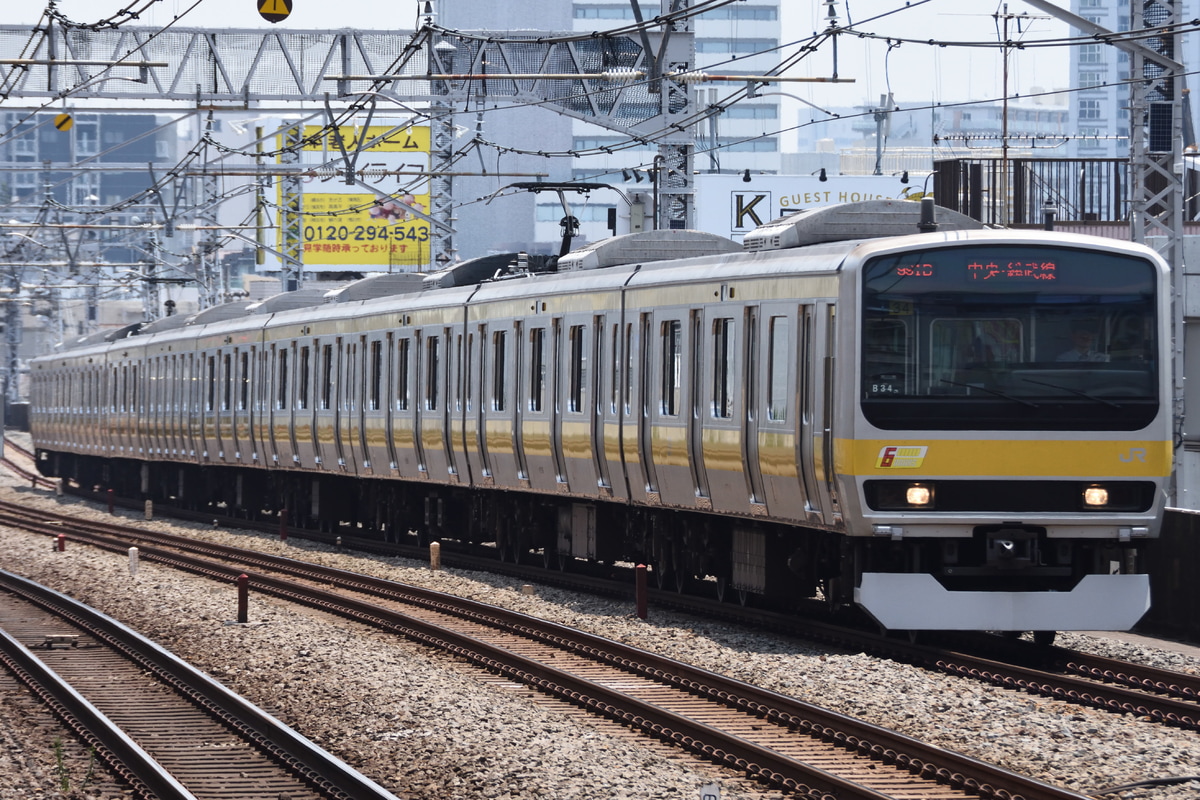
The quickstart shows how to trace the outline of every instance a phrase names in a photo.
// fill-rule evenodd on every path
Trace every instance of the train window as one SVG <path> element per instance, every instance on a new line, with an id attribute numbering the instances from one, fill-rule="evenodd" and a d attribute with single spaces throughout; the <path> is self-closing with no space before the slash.
<path id="1" fill-rule="evenodd" d="M 454 360 L 450 368 L 455 376 L 454 391 L 455 411 L 462 411 L 463 407 L 463 390 L 464 370 L 461 368 L 463 363 L 463 337 L 460 333 L 455 336 L 454 355 Z"/>
<path id="2" fill-rule="evenodd" d="M 333 376 L 333 369 L 334 361 L 332 344 L 325 344 L 322 349 L 322 360 L 321 367 L 322 373 L 321 396 L 321 410 L 328 410 L 332 408 L 333 387 L 334 383 Z"/>
<path id="3" fill-rule="evenodd" d="M 617 323 L 612 326 L 611 366 L 610 387 L 611 391 L 610 408 L 612 414 L 617 414 L 619 408 L 621 387 L 620 382 L 620 327 Z"/>
<path id="4" fill-rule="evenodd" d="M 121 405 L 120 409 L 123 413 L 129 410 L 129 395 L 130 391 L 129 374 L 129 365 L 123 365 L 121 369 L 122 371 L 122 382 Z"/>
<path id="5" fill-rule="evenodd" d="M 462 378 L 464 385 L 464 398 L 465 410 L 468 412 L 472 411 L 473 405 L 472 401 L 473 379 L 473 354 L 475 343 L 475 333 L 467 334 L 466 349 L 464 355 L 465 360 L 462 366 Z"/>
<path id="6" fill-rule="evenodd" d="M 280 410 L 286 410 L 288 406 L 288 349 L 279 349 L 277 353 L 278 380 L 277 387 L 276 408 Z"/>
<path id="7" fill-rule="evenodd" d="M 789 319 L 783 316 L 776 316 L 770 318 L 769 329 L 768 378 L 767 388 L 768 392 L 767 405 L 768 420 L 782 421 L 787 419 L 788 409 L 788 366 L 790 362 L 788 356 L 791 341 Z"/>
<path id="8" fill-rule="evenodd" d="M 679 414 L 680 400 L 681 338 L 681 323 L 677 320 L 670 320 L 662 323 L 661 327 L 662 343 L 662 373 L 660 410 L 663 415 L 674 416 Z"/>
<path id="9" fill-rule="evenodd" d="M 246 410 L 248 407 L 248 399 L 250 379 L 249 374 L 249 354 L 244 351 L 240 353 L 239 372 L 239 391 L 238 410 Z"/>
<path id="10" fill-rule="evenodd" d="M 370 410 L 379 410 L 381 406 L 383 361 L 382 342 L 378 340 L 370 341 L 369 356 L 370 364 L 369 384 L 370 388 L 369 405 Z"/>
<path id="11" fill-rule="evenodd" d="M 727 419 L 733 417 L 733 394 L 735 386 L 736 353 L 735 330 L 732 318 L 721 318 L 713 321 L 713 394 L 711 412 L 713 417 Z"/>
<path id="12" fill-rule="evenodd" d="M 437 410 L 439 401 L 438 391 L 439 387 L 440 339 L 436 336 L 430 336 L 426 342 L 427 357 L 425 381 L 425 409 L 432 411 Z"/>
<path id="13" fill-rule="evenodd" d="M 535 412 L 541 411 L 543 407 L 545 371 L 544 354 L 544 328 L 531 328 L 530 333 L 530 386 L 529 409 Z"/>
<path id="14" fill-rule="evenodd" d="M 299 349 L 299 355 L 297 381 L 298 394 L 296 406 L 300 409 L 305 410 L 309 408 L 310 394 L 310 372 L 311 366 L 310 347 L 304 346 Z"/>
<path id="15" fill-rule="evenodd" d="M 396 392 L 396 408 L 400 411 L 408 411 L 410 402 L 410 385 L 409 381 L 410 369 L 410 341 L 407 337 L 399 341 L 399 349 L 397 369 Z"/>
<path id="16" fill-rule="evenodd" d="M 624 378 L 622 388 L 624 412 L 627 416 L 632 411 L 632 390 L 634 370 L 634 355 L 632 338 L 633 328 L 632 323 L 627 323 L 625 330 L 624 352 L 625 356 Z"/>
<path id="17" fill-rule="evenodd" d="M 222 386 L 221 411 L 229 411 L 231 407 L 232 377 L 232 358 L 231 354 L 227 353 L 222 356 Z"/>
<path id="18" fill-rule="evenodd" d="M 206 360 L 206 380 L 205 411 L 213 411 L 215 407 L 216 373 L 216 367 L 215 356 L 208 356 Z"/>
<path id="19" fill-rule="evenodd" d="M 570 359 L 568 410 L 577 413 L 584 410 L 583 405 L 584 389 L 587 378 L 587 369 L 585 345 L 585 326 L 573 326 L 569 329 Z"/>
<path id="20" fill-rule="evenodd" d="M 492 400 L 493 410 L 500 411 L 505 410 L 506 398 L 506 365 L 505 361 L 506 337 L 506 331 L 496 331 L 493 337 L 493 362 L 492 366 L 493 382 Z"/>

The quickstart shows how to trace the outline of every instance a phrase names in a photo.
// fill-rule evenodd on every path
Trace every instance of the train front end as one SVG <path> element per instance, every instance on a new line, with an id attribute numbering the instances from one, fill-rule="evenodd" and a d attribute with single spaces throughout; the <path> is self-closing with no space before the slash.
<path id="1" fill-rule="evenodd" d="M 1140 551 L 1159 531 L 1172 470 L 1172 375 L 1169 277 L 1166 264 L 1148 248 L 1094 238 L 1038 232 L 982 231 L 924 235 L 865 244 L 845 263 L 842 307 L 857 311 L 842 318 L 843 347 L 838 360 L 857 368 L 840 372 L 838 420 L 849 424 L 833 432 L 846 507 L 858 604 L 888 629 L 1038 631 L 1129 629 L 1150 606 L 1149 577 L 1140 570 Z"/>

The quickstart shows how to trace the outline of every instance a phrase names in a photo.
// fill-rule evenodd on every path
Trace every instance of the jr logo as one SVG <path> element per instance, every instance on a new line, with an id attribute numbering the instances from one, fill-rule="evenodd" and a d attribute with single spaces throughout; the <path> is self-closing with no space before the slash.
<path id="1" fill-rule="evenodd" d="M 1119 456 L 1119 460 L 1124 463 L 1132 463 L 1136 461 L 1140 463 L 1146 463 L 1147 451 L 1145 448 L 1139 448 L 1135 447 L 1130 449 L 1126 454 Z"/>

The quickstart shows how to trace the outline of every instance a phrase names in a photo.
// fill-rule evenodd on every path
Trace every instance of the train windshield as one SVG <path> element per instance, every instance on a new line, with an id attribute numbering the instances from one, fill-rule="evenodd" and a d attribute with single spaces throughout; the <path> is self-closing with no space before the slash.
<path id="1" fill-rule="evenodd" d="M 882 429 L 993 430 L 1138 430 L 1151 422 L 1157 413 L 1157 271 L 1147 259 L 1088 249 L 998 244 L 912 251 L 870 260 L 863 269 L 861 404 L 866 419 Z"/>

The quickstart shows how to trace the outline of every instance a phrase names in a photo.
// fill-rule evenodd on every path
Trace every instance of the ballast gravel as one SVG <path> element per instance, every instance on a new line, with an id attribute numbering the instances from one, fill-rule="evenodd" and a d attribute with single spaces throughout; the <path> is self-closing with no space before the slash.
<path id="1" fill-rule="evenodd" d="M 6 530 L 0 538 L 0 567 L 51 586 L 110 614 L 201 668 L 406 800 L 461 800 L 546 797 L 567 800 L 699 800 L 702 787 L 716 785 L 721 799 L 782 797 L 732 773 L 698 764 L 663 747 L 613 735 L 613 727 L 533 701 L 529 693 L 394 636 L 262 596 L 251 596 L 249 624 L 237 625 L 235 588 L 144 561 L 132 577 L 128 558 L 72 543 L 60 554 L 46 537 Z M 540 587 L 530 596 L 511 578 L 447 569 L 436 572 L 416 561 L 344 553 L 308 542 L 160 520 L 148 521 L 126 511 L 124 521 L 335 566 L 445 591 L 569 625 L 680 659 L 899 731 L 1083 794 L 1123 800 L 1191 800 L 1200 794 L 1200 780 L 1112 792 L 1113 787 L 1200 775 L 1200 737 L 1190 732 L 927 671 L 858 653 L 849 653 L 652 608 L 648 620 L 637 619 L 630 604 Z M 114 798 L 124 796 L 97 785 L 62 791 L 47 732 L 32 721 L 8 716 L 0 734 L 0 798 Z M 1195 673 L 1200 663 L 1192 653 L 1078 634 L 1061 634 L 1059 642 L 1067 646 Z M 0 498 L 99 519 L 111 519 L 105 510 L 1 478 Z"/>

